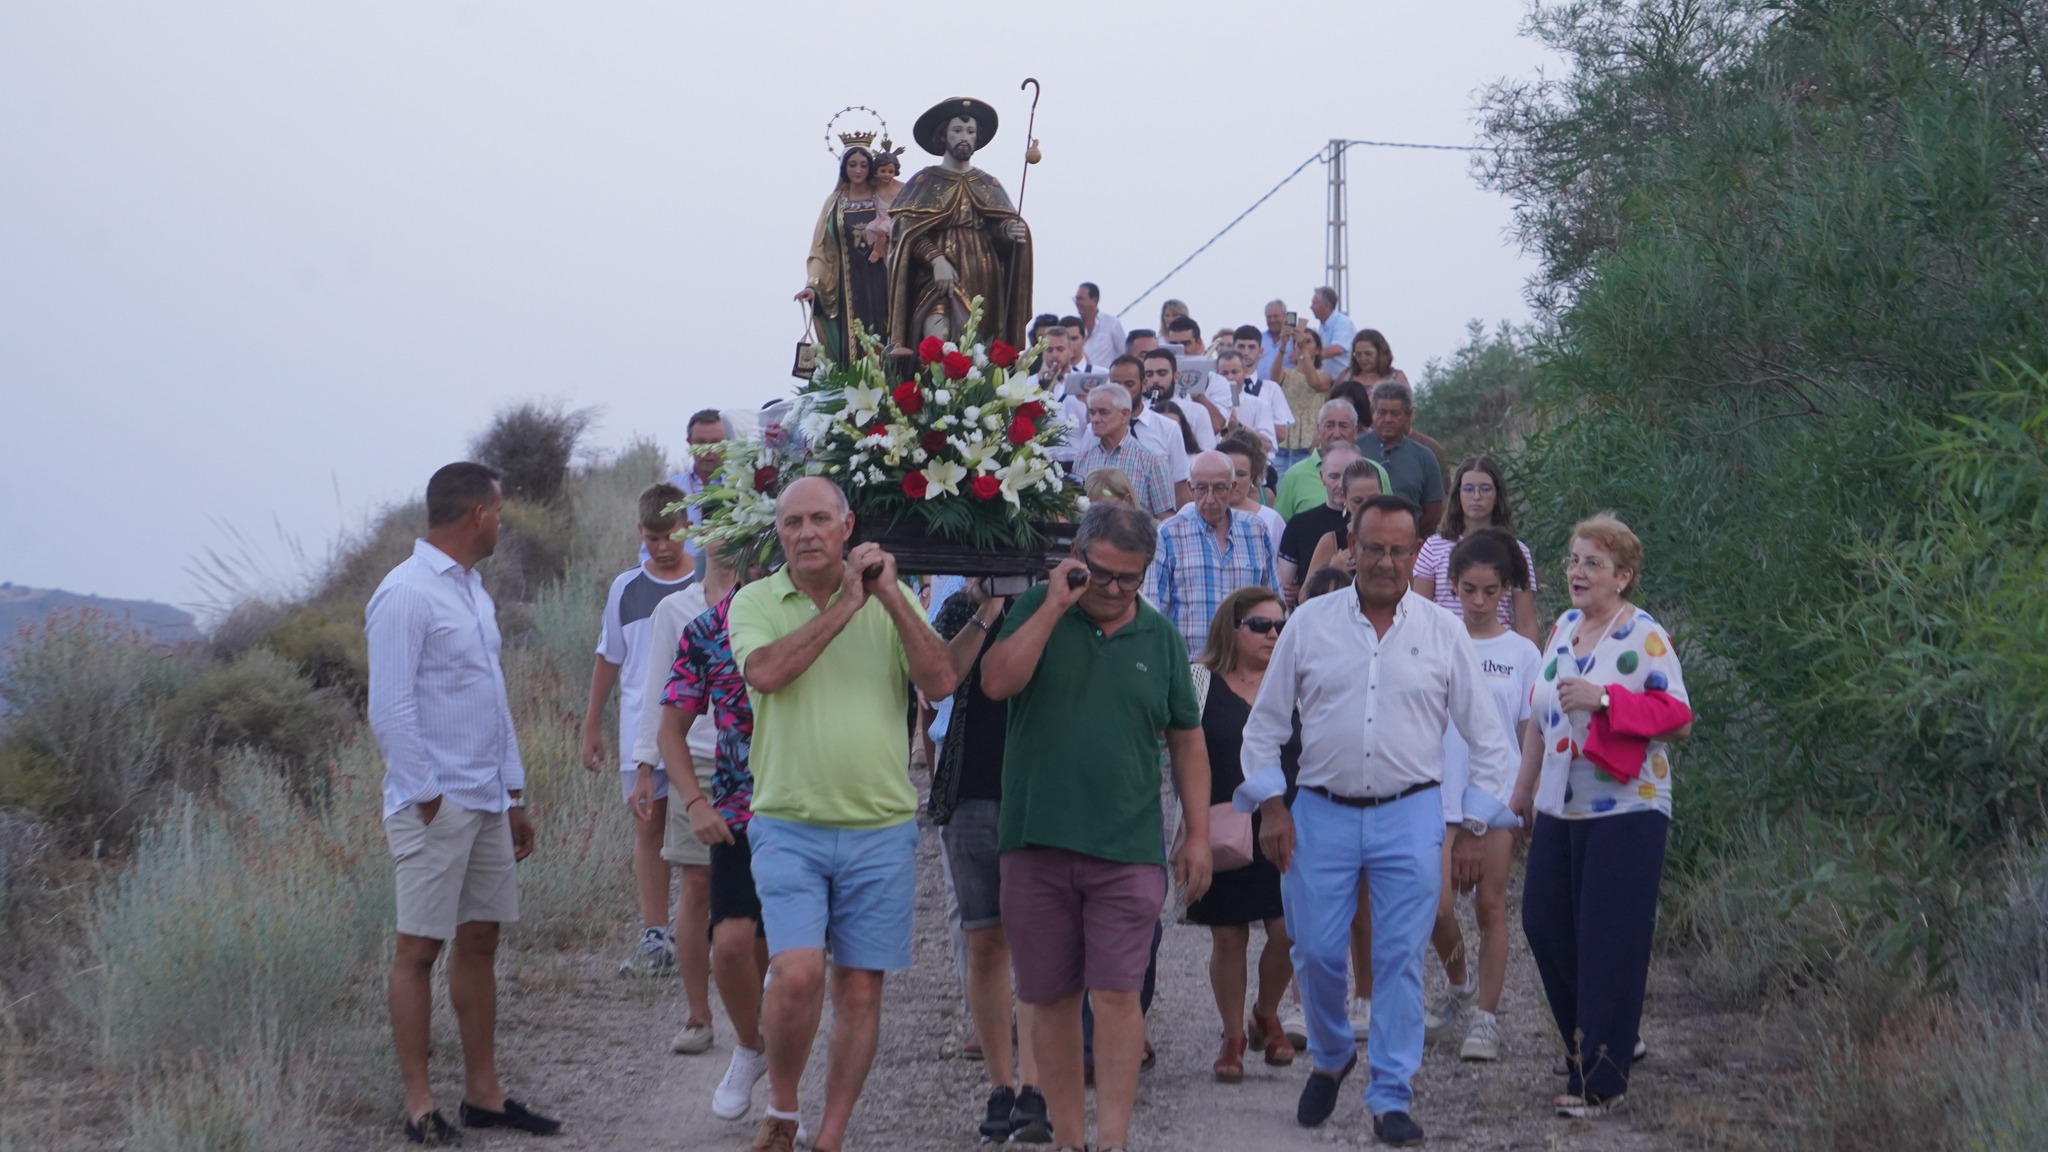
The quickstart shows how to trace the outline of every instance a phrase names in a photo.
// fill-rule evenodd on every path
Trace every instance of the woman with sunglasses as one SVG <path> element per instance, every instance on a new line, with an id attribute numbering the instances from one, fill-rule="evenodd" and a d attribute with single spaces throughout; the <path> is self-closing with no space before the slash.
<path id="1" fill-rule="evenodd" d="M 1466 457 L 1455 469 L 1451 488 L 1452 498 L 1437 532 L 1424 541 L 1415 563 L 1412 588 L 1456 615 L 1464 611 L 1449 564 L 1453 548 L 1475 530 L 1492 526 L 1513 535 L 1514 523 L 1508 492 L 1499 465 L 1488 455 Z M 1533 556 L 1526 544 L 1516 541 L 1530 575 L 1527 587 L 1515 587 L 1499 601 L 1497 611 L 1500 622 L 1533 643 L 1537 643 L 1536 586 Z"/>
<path id="2" fill-rule="evenodd" d="M 1278 869 L 1257 850 L 1258 816 L 1253 814 L 1253 861 L 1243 867 L 1214 873 L 1208 893 L 1187 907 L 1186 921 L 1211 928 L 1210 980 L 1223 1025 L 1222 1046 L 1212 1070 L 1219 1083 L 1241 1083 L 1247 1045 L 1260 1049 L 1267 1065 L 1290 1065 L 1296 1053 L 1277 1015 L 1282 996 L 1293 977 Z M 1210 765 L 1210 804 L 1228 804 L 1242 779 L 1240 752 L 1242 733 L 1284 625 L 1285 611 L 1279 596 L 1266 587 L 1239 588 L 1224 599 L 1210 624 L 1204 654 L 1191 668 Z M 1266 939 L 1258 960 L 1258 992 L 1247 1023 L 1245 1010 L 1251 925 L 1264 924 Z M 1282 768 L 1291 785 L 1298 768 L 1299 732 L 1281 750 Z"/>

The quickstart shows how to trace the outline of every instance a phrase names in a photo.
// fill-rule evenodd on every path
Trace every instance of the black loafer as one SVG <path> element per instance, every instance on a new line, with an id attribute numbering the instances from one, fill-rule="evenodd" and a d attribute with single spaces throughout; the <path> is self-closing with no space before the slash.
<path id="1" fill-rule="evenodd" d="M 1376 1139 L 1383 1144 L 1396 1147 L 1419 1145 L 1425 1141 L 1424 1129 L 1405 1111 L 1391 1111 L 1373 1117 L 1373 1129 Z"/>
<path id="2" fill-rule="evenodd" d="M 1342 1070 L 1335 1073 L 1312 1071 L 1305 1084 L 1298 1103 L 1297 1120 L 1302 1127 L 1314 1128 L 1323 1124 L 1334 1112 L 1344 1080 L 1356 1066 L 1359 1054 L 1355 1051 Z"/>
<path id="3" fill-rule="evenodd" d="M 408 1119 L 405 1125 L 405 1136 L 409 1142 L 424 1145 L 438 1145 L 459 1143 L 463 1138 L 462 1132 L 448 1123 L 436 1109 L 417 1119 Z"/>
<path id="4" fill-rule="evenodd" d="M 460 1105 L 459 1116 L 465 1128 L 509 1128 L 535 1135 L 553 1135 L 561 1130 L 562 1122 L 532 1112 L 508 1096 L 501 1111 L 484 1110 L 465 1102 Z"/>

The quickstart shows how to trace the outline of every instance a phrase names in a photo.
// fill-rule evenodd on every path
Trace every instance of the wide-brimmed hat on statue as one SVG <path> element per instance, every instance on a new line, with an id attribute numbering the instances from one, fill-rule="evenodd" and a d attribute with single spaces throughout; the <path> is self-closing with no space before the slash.
<path id="1" fill-rule="evenodd" d="M 959 97 L 948 99 L 932 107 L 919 117 L 913 128 L 913 139 L 930 154 L 945 155 L 945 129 L 952 119 L 962 116 L 972 117 L 978 123 L 977 151 L 988 144 L 996 133 L 998 125 L 997 113 L 989 104 L 974 98 Z"/>

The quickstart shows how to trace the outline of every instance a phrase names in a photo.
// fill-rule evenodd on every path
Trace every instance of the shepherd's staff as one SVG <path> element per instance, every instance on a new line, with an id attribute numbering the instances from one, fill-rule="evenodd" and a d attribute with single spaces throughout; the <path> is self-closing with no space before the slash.
<path id="1" fill-rule="evenodd" d="M 1033 93 L 1027 125 L 1027 138 L 1028 144 L 1025 154 L 1025 166 L 1020 177 L 1017 210 L 1020 215 L 1030 166 L 1040 161 L 1041 155 L 1035 135 L 1035 110 L 1041 90 L 1039 82 L 1034 78 L 1027 77 L 1020 85 L 1020 91 L 1030 87 Z"/>

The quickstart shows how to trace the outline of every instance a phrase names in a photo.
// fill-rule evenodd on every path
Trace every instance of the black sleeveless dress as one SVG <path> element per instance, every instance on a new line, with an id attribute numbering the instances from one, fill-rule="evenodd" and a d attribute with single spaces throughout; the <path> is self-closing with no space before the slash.
<path id="1" fill-rule="evenodd" d="M 1215 873 L 1208 891 L 1186 909 L 1185 918 L 1188 923 L 1209 926 L 1235 926 L 1279 918 L 1284 915 L 1278 868 L 1264 857 L 1257 845 L 1260 817 L 1253 813 L 1254 860 L 1243 868 Z M 1243 778 L 1240 756 L 1243 730 L 1250 716 L 1250 705 L 1230 689 L 1221 675 L 1212 677 L 1202 715 L 1202 729 L 1210 761 L 1212 805 L 1229 802 Z M 1288 784 L 1285 800 L 1292 807 L 1301 748 L 1299 719 L 1297 715 L 1291 737 L 1281 750 L 1281 764 Z"/>

